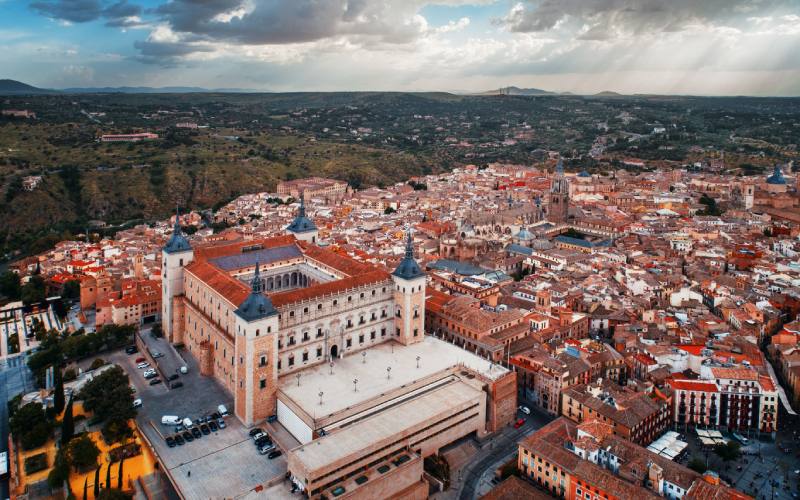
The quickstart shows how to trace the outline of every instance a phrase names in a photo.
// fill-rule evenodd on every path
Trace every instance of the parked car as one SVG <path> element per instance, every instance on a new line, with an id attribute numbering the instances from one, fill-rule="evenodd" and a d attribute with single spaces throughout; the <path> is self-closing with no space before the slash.
<path id="1" fill-rule="evenodd" d="M 187 431 L 182 434 L 182 435 L 186 442 L 190 442 L 194 440 L 194 438 L 191 432 Z"/>
<path id="2" fill-rule="evenodd" d="M 268 436 L 265 433 L 261 432 L 251 436 L 254 442 L 258 441 L 260 438 Z"/>
<path id="3" fill-rule="evenodd" d="M 214 420 L 217 420 L 221 418 L 221 416 L 218 412 L 214 412 L 211 414 L 211 418 Z"/>
<path id="4" fill-rule="evenodd" d="M 180 435 L 182 434 L 177 434 L 174 439 L 175 439 L 175 443 L 180 446 L 181 444 L 182 446 L 185 442 L 184 438 Z"/>
<path id="5" fill-rule="evenodd" d="M 188 368 L 185 366 L 181 366 L 179 370 L 180 372 L 180 373 L 184 374 L 188 373 Z"/>
<path id="6" fill-rule="evenodd" d="M 249 431 L 249 435 L 251 438 L 259 434 L 263 434 L 264 433 L 263 429 L 259 428 L 254 428 Z"/>
<path id="7" fill-rule="evenodd" d="M 146 362 L 142 362 L 137 365 L 138 370 L 139 369 L 141 369 L 148 368 L 150 365 L 150 363 Z"/>
<path id="8" fill-rule="evenodd" d="M 194 437 L 198 439 L 201 437 L 202 437 L 202 432 L 197 427 L 193 427 L 191 431 L 191 433 Z"/>
<path id="9" fill-rule="evenodd" d="M 152 353 L 152 357 L 155 359 L 159 358 L 164 356 L 164 354 L 160 352 L 156 351 L 153 351 Z"/>
<path id="10" fill-rule="evenodd" d="M 514 428 L 518 429 L 524 425 L 525 423 L 525 419 L 521 418 L 517 420 L 514 425 Z"/>
<path id="11" fill-rule="evenodd" d="M 136 364 L 137 363 L 141 363 L 146 361 L 146 358 L 144 357 L 139 357 L 135 359 Z"/>
<path id="12" fill-rule="evenodd" d="M 183 383 L 180 381 L 174 381 L 176 382 L 172 382 L 170 386 L 171 389 L 176 389 L 182 387 L 183 387 Z"/>
<path id="13" fill-rule="evenodd" d="M 208 423 L 208 426 L 212 432 L 216 432 L 219 428 L 219 426 L 215 423 L 217 422 L 213 420 Z"/>
<path id="14" fill-rule="evenodd" d="M 267 422 L 272 423 L 277 421 L 278 419 L 277 415 L 271 415 L 267 418 Z"/>
<path id="15" fill-rule="evenodd" d="M 154 371 L 147 371 L 149 372 L 145 372 L 143 376 L 144 376 L 145 379 L 151 379 L 157 376 L 157 373 Z"/>
<path id="16" fill-rule="evenodd" d="M 160 378 L 155 378 L 151 380 L 150 379 L 149 385 L 153 386 L 156 385 L 161 384 L 162 382 Z"/>
<path id="17" fill-rule="evenodd" d="M 130 355 L 135 353 L 139 351 L 138 350 L 137 346 L 133 345 L 126 347 L 125 352 Z"/>
<path id="18" fill-rule="evenodd" d="M 223 419 L 221 418 L 217 420 L 217 425 L 218 425 L 220 429 L 222 429 L 226 428 L 226 425 Z"/>
<path id="19" fill-rule="evenodd" d="M 224 417 L 228 415 L 228 411 L 225 405 L 221 404 L 219 406 L 218 404 L 217 410 L 223 418 Z"/>
<path id="20" fill-rule="evenodd" d="M 264 455 L 270 453 L 270 452 L 275 450 L 275 445 L 271 443 L 269 444 L 265 444 L 258 448 L 259 454 Z"/>
<path id="21" fill-rule="evenodd" d="M 167 378 L 169 381 L 173 381 L 178 379 L 179 377 L 180 376 L 176 374 L 172 374 Z"/>
<path id="22" fill-rule="evenodd" d="M 200 427 L 200 432 L 201 430 L 202 434 L 207 435 L 211 432 L 208 425 L 206 424 L 202 424 Z"/>
<path id="23" fill-rule="evenodd" d="M 518 407 L 519 411 L 526 415 L 530 415 L 531 411 L 530 410 L 527 406 L 522 405 Z"/>
<path id="24" fill-rule="evenodd" d="M 272 440 L 268 438 L 264 438 L 266 439 L 260 439 L 259 441 L 255 442 L 255 447 L 259 448 L 273 444 Z"/>
<path id="25" fill-rule="evenodd" d="M 163 415 L 161 421 L 162 425 L 175 425 L 181 422 L 180 417 L 176 416 L 167 415 Z"/>
<path id="26" fill-rule="evenodd" d="M 185 428 L 182 424 L 178 424 L 180 425 L 175 426 L 174 432 L 177 433 L 179 433 L 185 430 Z"/>
<path id="27" fill-rule="evenodd" d="M 170 436 L 169 435 L 166 439 L 166 442 L 167 446 L 171 448 L 176 446 L 176 443 L 174 437 Z"/>
<path id="28" fill-rule="evenodd" d="M 142 400 L 137 398 L 133 402 L 133 408 L 138 408 L 142 406 Z"/>
<path id="29" fill-rule="evenodd" d="M 268 454 L 268 459 L 273 459 L 282 455 L 282 452 L 279 450 L 275 450 Z"/>

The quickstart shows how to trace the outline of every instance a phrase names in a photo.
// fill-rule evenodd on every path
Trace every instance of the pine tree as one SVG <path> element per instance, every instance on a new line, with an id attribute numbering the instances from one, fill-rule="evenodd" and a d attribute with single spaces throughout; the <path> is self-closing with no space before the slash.
<path id="1" fill-rule="evenodd" d="M 123 465 L 125 457 L 123 456 L 122 456 L 119 464 L 118 475 L 118 480 L 117 489 L 121 490 L 122 492 L 123 476 Z"/>
<path id="2" fill-rule="evenodd" d="M 61 434 L 61 444 L 63 448 L 72 438 L 74 434 L 73 400 L 71 396 L 67 405 L 62 419 Z"/>
<path id="3" fill-rule="evenodd" d="M 53 403 L 56 414 L 60 414 L 64 410 L 65 402 L 64 391 L 63 378 L 60 366 L 55 365 L 53 366 L 54 372 L 55 386 Z"/>

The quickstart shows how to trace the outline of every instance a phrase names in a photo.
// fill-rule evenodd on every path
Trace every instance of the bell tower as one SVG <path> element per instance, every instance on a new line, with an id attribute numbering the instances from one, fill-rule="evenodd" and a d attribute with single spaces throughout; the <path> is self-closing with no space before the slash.
<path id="1" fill-rule="evenodd" d="M 303 192 L 300 197 L 300 205 L 298 213 L 296 217 L 290 225 L 286 229 L 289 233 L 294 234 L 298 240 L 304 241 L 317 244 L 318 230 L 313 221 L 306 216 L 306 212 Z"/>
<path id="2" fill-rule="evenodd" d="M 424 329 L 426 276 L 414 259 L 412 234 L 410 228 L 406 232 L 405 256 L 391 275 L 394 282 L 395 326 L 395 334 L 398 341 L 406 345 L 422 341 L 424 337 Z"/>
<path id="3" fill-rule="evenodd" d="M 551 182 L 551 188 L 549 196 L 548 215 L 547 219 L 551 222 L 556 223 L 561 223 L 566 222 L 568 218 L 569 200 L 569 182 L 564 175 L 563 164 L 563 160 L 559 158 L 554 177 Z"/>

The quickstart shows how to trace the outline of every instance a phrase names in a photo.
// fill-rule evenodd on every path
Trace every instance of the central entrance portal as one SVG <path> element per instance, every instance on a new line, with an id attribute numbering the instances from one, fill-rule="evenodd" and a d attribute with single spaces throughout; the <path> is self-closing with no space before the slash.
<path id="1" fill-rule="evenodd" d="M 338 356 L 338 347 L 337 345 L 333 345 L 330 352 L 331 360 L 336 359 Z"/>

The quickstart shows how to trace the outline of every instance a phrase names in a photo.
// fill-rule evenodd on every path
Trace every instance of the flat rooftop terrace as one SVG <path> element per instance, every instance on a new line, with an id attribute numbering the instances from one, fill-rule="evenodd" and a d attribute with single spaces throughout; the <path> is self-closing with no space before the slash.
<path id="1" fill-rule="evenodd" d="M 495 380 L 510 372 L 505 368 L 454 345 L 431 336 L 426 336 L 422 342 L 406 346 L 393 341 L 386 342 L 346 356 L 335 361 L 332 374 L 328 364 L 319 364 L 300 371 L 299 386 L 295 373 L 279 379 L 279 390 L 314 419 L 336 413 L 364 402 L 379 398 L 383 395 L 456 366 L 461 365 L 491 380 Z M 323 405 L 320 404 L 319 392 L 323 392 Z"/>
<path id="2" fill-rule="evenodd" d="M 398 439 L 410 429 L 422 427 L 431 422 L 435 422 L 437 416 L 465 407 L 471 402 L 476 400 L 480 401 L 484 397 L 481 391 L 454 377 L 451 382 L 379 412 L 374 415 L 345 427 L 292 450 L 291 454 L 301 463 L 307 471 L 316 471 L 332 464 L 340 464 L 352 461 L 352 456 L 358 454 L 369 447 L 379 447 L 389 440 Z"/>

